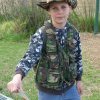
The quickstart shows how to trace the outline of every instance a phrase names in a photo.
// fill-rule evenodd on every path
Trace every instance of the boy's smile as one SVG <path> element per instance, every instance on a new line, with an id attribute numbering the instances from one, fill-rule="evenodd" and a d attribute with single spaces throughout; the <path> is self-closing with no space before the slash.
<path id="1" fill-rule="evenodd" d="M 55 27 L 59 28 L 63 28 L 65 25 L 71 11 L 71 8 L 67 3 L 63 2 L 55 2 L 51 4 L 49 9 L 48 12 L 51 17 L 52 22 Z"/>

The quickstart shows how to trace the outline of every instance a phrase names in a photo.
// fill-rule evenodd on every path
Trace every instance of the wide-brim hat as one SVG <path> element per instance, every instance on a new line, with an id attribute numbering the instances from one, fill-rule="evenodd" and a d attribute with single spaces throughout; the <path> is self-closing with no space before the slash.
<path id="1" fill-rule="evenodd" d="M 38 6 L 46 10 L 48 10 L 51 3 L 56 2 L 64 2 L 69 3 L 67 4 L 73 8 L 71 9 L 75 9 L 77 5 L 77 0 L 46 0 L 48 1 L 44 0 L 46 1 L 42 1 L 36 4 L 38 5 Z"/>

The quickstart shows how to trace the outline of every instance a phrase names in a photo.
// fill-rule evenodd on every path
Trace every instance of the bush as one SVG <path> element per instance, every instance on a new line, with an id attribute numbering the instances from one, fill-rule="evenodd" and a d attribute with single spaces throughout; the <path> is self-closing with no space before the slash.
<path id="1" fill-rule="evenodd" d="M 10 22 L 6 21 L 1 23 L 0 24 L 0 39 L 2 39 L 8 35 L 12 33 L 13 33 L 13 29 L 14 23 L 13 21 L 8 21 Z"/>
<path id="2" fill-rule="evenodd" d="M 0 18 L 0 23 L 1 21 L 0 27 L 1 25 L 0 34 L 0 39 L 3 39 L 4 37 L 8 38 L 8 36 L 15 38 L 14 40 L 20 40 L 20 39 L 29 37 L 31 34 L 35 33 L 36 29 L 42 25 L 43 25 L 44 21 L 48 19 L 48 17 L 47 13 L 44 13 L 47 11 L 41 10 L 43 9 L 37 7 L 36 2 L 37 4 L 37 0 L 28 0 L 28 2 L 30 3 L 26 5 L 26 2 L 25 4 L 21 1 L 16 0 L 14 1 L 10 0 L 10 2 L 8 1 L 4 2 L 4 4 L 2 4 L 5 9 L 2 9 L 3 13 L 1 13 Z M 69 21 L 75 25 L 77 29 L 83 32 L 85 31 L 89 32 L 93 32 L 94 28 L 94 15 L 95 17 L 94 8 L 94 4 L 92 2 L 95 0 L 86 0 L 88 1 L 82 0 L 81 2 L 82 6 L 76 8 L 71 15 L 69 19 Z M 100 26 L 100 19 L 99 21 L 99 28 Z M 99 30 L 100 32 L 100 27 Z"/>
<path id="3" fill-rule="evenodd" d="M 0 40 L 4 39 L 2 40 L 13 41 L 23 41 L 24 39 L 24 42 L 26 38 L 27 40 L 28 34 L 26 33 L 25 32 L 21 33 L 23 31 L 19 31 L 18 33 L 17 28 L 15 32 L 15 27 L 16 25 L 14 21 L 5 21 L 6 22 L 2 22 L 0 25 Z M 21 26 L 20 24 L 19 26 Z M 24 26 L 23 24 L 22 26 Z M 19 30 L 21 30 L 20 28 Z"/>
<path id="4" fill-rule="evenodd" d="M 88 16 L 87 17 L 79 16 L 75 11 L 70 17 L 69 21 L 74 24 L 77 28 L 79 30 L 82 32 L 93 32 L 94 28 L 94 16 L 90 16 L 92 17 Z M 100 22 L 99 21 L 99 23 L 100 23 Z"/>

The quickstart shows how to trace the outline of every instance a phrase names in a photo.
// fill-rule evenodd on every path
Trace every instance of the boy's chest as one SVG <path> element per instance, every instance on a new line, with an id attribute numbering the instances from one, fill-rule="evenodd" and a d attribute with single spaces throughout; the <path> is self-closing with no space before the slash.
<path id="1" fill-rule="evenodd" d="M 62 30 L 58 31 L 56 33 L 56 41 L 58 41 L 58 43 L 62 46 L 64 46 L 66 38 L 67 38 L 67 32 Z"/>

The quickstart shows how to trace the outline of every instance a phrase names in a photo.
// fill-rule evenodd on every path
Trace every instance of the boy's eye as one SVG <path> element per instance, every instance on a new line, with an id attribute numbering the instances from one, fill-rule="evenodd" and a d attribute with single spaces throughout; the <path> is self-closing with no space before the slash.
<path id="1" fill-rule="evenodd" d="M 63 5 L 62 4 L 61 9 L 65 9 L 67 7 Z"/>
<path id="2" fill-rule="evenodd" d="M 56 7 L 51 8 L 54 10 L 58 10 L 58 8 Z"/>
<path id="3" fill-rule="evenodd" d="M 66 6 L 64 5 L 63 4 L 60 8 L 56 7 L 54 7 L 50 8 L 54 11 L 58 11 L 60 9 L 64 10 L 65 8 L 66 10 Z"/>

